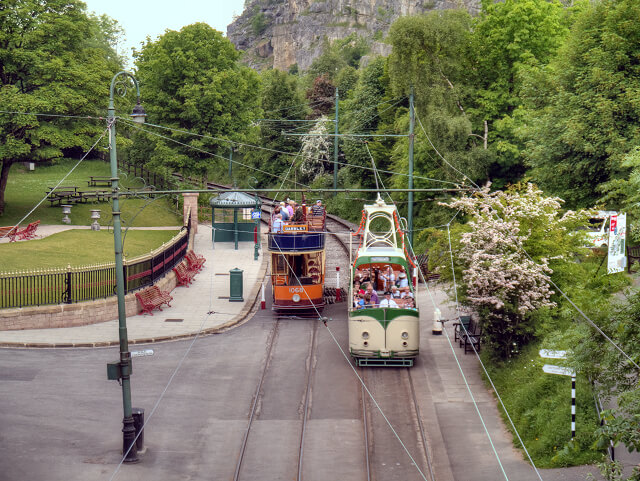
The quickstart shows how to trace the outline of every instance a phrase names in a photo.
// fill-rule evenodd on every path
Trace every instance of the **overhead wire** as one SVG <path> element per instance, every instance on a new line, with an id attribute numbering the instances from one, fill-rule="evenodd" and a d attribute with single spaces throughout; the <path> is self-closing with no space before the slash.
<path id="1" fill-rule="evenodd" d="M 106 134 L 109 130 L 110 124 L 105 131 L 100 135 L 96 141 L 90 148 L 82 157 L 67 173 L 26 215 L 16 223 L 15 227 L 19 226 L 23 222 L 48 198 L 52 195 L 56 188 L 60 186 L 64 181 L 85 159 L 88 155 L 102 139 Z M 6 232 L 1 238 L 5 238 L 10 232 Z"/>

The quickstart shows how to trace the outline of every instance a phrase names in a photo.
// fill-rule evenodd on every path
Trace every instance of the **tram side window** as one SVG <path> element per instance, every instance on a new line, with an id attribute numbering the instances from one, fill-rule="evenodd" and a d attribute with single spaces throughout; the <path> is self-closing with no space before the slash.
<path id="1" fill-rule="evenodd" d="M 287 282 L 288 267 L 286 261 L 285 256 L 281 254 L 273 254 L 272 261 L 272 273 L 275 285 L 285 285 Z"/>

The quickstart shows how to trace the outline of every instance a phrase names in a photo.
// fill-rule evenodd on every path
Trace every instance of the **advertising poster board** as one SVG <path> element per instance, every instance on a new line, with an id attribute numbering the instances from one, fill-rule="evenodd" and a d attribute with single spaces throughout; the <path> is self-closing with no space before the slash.
<path id="1" fill-rule="evenodd" d="M 609 236 L 608 259 L 608 273 L 610 274 L 624 271 L 627 262 L 626 255 L 625 240 L 626 242 L 626 214 L 611 215 Z"/>

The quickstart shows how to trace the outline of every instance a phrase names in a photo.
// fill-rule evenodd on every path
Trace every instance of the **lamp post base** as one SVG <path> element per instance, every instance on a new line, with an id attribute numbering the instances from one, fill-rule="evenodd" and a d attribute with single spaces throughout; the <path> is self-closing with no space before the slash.
<path id="1" fill-rule="evenodd" d="M 135 463 L 139 462 L 137 447 L 136 442 L 135 444 L 136 431 L 133 417 L 123 418 L 123 445 L 124 463 Z"/>

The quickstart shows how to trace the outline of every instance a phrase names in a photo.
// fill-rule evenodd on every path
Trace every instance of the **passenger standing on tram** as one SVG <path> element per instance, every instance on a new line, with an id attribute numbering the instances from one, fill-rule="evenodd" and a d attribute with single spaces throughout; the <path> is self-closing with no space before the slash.
<path id="1" fill-rule="evenodd" d="M 314 216 L 321 216 L 324 214 L 325 210 L 322 204 L 322 200 L 317 200 L 316 203 L 311 209 Z"/>
<path id="2" fill-rule="evenodd" d="M 380 277 L 383 281 L 384 287 L 382 288 L 386 291 L 390 291 L 391 287 L 394 284 L 395 280 L 395 275 L 391 266 L 387 266 L 387 269 L 381 273 L 380 272 Z"/>
<path id="3" fill-rule="evenodd" d="M 304 217 L 303 213 L 302 208 L 301 206 L 297 206 L 295 210 L 294 214 L 292 218 L 292 221 L 297 222 L 302 222 Z"/>
<path id="4" fill-rule="evenodd" d="M 288 221 L 290 217 L 288 213 L 288 211 L 284 202 L 281 202 L 280 205 L 280 213 L 282 216 L 282 220 L 284 221 Z"/>
<path id="5" fill-rule="evenodd" d="M 406 273 L 402 272 L 398 275 L 398 279 L 397 286 L 402 290 L 403 288 L 408 287 L 408 281 Z"/>
<path id="6" fill-rule="evenodd" d="M 294 200 L 289 200 L 288 205 L 287 203 L 286 208 L 289 214 L 289 218 L 291 219 L 292 218 L 294 214 L 295 202 Z"/>
<path id="7" fill-rule="evenodd" d="M 277 214 L 272 224 L 272 232 L 276 233 L 281 232 L 282 232 L 283 221 L 282 220 L 282 216 L 281 214 Z"/>

